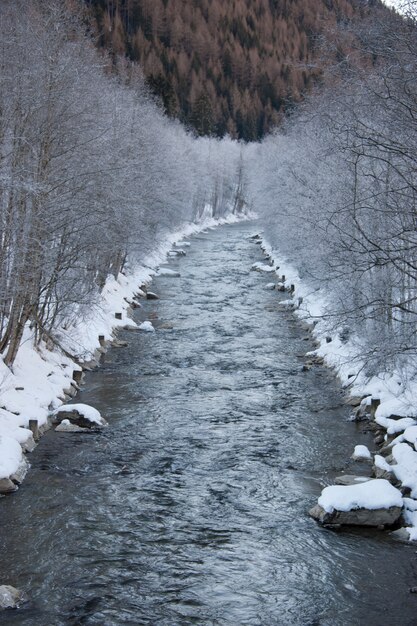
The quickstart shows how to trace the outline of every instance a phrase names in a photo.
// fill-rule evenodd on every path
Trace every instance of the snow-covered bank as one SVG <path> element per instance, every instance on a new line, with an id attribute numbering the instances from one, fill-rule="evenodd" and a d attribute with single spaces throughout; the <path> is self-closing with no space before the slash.
<path id="1" fill-rule="evenodd" d="M 307 281 L 301 280 L 297 269 L 271 247 L 265 235 L 260 239 L 262 248 L 272 265 L 267 267 L 270 277 L 272 266 L 279 280 L 275 288 L 291 292 L 291 298 L 280 304 L 289 307 L 300 320 L 308 325 L 317 344 L 317 348 L 306 355 L 307 363 L 322 362 L 336 372 L 347 395 L 347 401 L 355 409 L 355 418 L 368 419 L 376 435 L 375 448 L 382 444 L 381 454 L 369 454 L 369 460 L 374 462 L 373 473 L 376 478 L 385 477 L 401 489 L 403 494 L 411 497 L 403 497 L 404 517 L 406 527 L 401 535 L 412 540 L 417 540 L 417 437 L 416 433 L 417 417 L 417 375 L 415 363 L 410 360 L 408 367 L 404 367 L 402 371 L 382 372 L 371 377 L 366 376 L 361 337 L 346 336 L 343 328 L 336 328 L 332 317 L 328 315 L 329 303 L 324 290 L 312 288 Z M 255 269 L 262 270 L 261 263 Z"/>
<path id="2" fill-rule="evenodd" d="M 114 333 L 121 328 L 140 328 L 130 317 L 132 298 L 157 274 L 158 266 L 167 262 L 167 256 L 173 245 L 185 238 L 209 228 L 241 221 L 247 217 L 232 215 L 219 219 L 207 217 L 196 224 L 189 224 L 167 236 L 164 242 L 138 267 L 119 275 L 117 280 L 109 276 L 99 299 L 89 313 L 70 327 L 57 329 L 54 334 L 54 341 L 34 347 L 34 337 L 29 325 L 25 329 L 24 336 L 12 371 L 0 359 L 0 481 L 16 474 L 24 461 L 23 452 L 32 450 L 35 444 L 33 435 L 29 427 L 31 420 L 36 420 L 41 435 L 49 426 L 51 414 L 77 392 L 81 371 L 92 361 L 98 361 L 103 343 L 114 341 Z"/>

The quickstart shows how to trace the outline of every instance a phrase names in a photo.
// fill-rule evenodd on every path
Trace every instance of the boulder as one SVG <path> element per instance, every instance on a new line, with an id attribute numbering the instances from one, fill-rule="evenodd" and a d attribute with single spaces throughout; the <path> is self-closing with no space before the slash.
<path id="1" fill-rule="evenodd" d="M 159 296 L 153 292 L 149 291 L 146 294 L 146 298 L 149 300 L 158 300 L 159 298 Z"/>
<path id="2" fill-rule="evenodd" d="M 59 425 L 65 420 L 66 420 L 75 425 L 84 429 L 95 430 L 99 430 L 106 426 L 107 422 L 95 408 L 85 404 L 74 404 L 72 405 L 65 405 L 55 410 L 52 415 L 52 423 L 55 425 Z"/>
<path id="3" fill-rule="evenodd" d="M 308 512 L 311 516 L 324 526 L 331 527 L 337 527 L 343 525 L 375 527 L 380 527 L 391 526 L 397 522 L 401 515 L 402 508 L 396 507 L 373 509 L 372 510 L 364 508 L 353 509 L 349 511 L 341 511 L 335 510 L 330 513 L 326 512 L 318 503 Z"/>
<path id="4" fill-rule="evenodd" d="M 23 592 L 9 585 L 0 585 L 0 609 L 4 609 L 17 608 L 25 601 L 25 596 Z"/>

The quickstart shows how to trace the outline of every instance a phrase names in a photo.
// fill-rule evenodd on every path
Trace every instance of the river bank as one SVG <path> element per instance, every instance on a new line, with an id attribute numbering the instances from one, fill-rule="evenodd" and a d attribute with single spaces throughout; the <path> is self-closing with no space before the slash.
<path id="1" fill-rule="evenodd" d="M 235 223 L 245 217 L 231 214 L 227 217 L 219 219 L 206 218 L 197 224 L 189 224 L 167 236 L 164 242 L 139 266 L 119 275 L 117 280 L 110 276 L 94 306 L 89 313 L 66 328 L 58 328 L 49 342 L 42 342 L 35 347 L 33 334 L 28 324 L 12 371 L 0 359 L 0 495 L 14 492 L 25 478 L 29 465 L 26 454 L 33 450 L 39 438 L 50 426 L 50 416 L 55 409 L 78 394 L 83 372 L 97 367 L 106 346 L 118 345 L 116 335 L 122 329 L 140 330 L 132 318 L 132 307 L 141 305 L 133 299 L 138 295 L 146 296 L 141 289 L 148 285 L 156 274 L 159 266 L 167 262 L 167 255 L 175 244 L 196 233 L 225 224 Z"/>
<path id="2" fill-rule="evenodd" d="M 417 541 L 417 377 L 413 363 L 397 372 L 383 372 L 370 378 L 366 374 L 365 362 L 361 354 L 361 342 L 359 337 L 344 337 L 342 328 L 335 328 L 332 318 L 327 315 L 328 305 L 326 294 L 323 290 L 312 289 L 307 282 L 301 279 L 296 268 L 287 262 L 269 243 L 267 236 L 259 235 L 257 241 L 271 265 L 267 270 L 278 277 L 277 288 L 290 294 L 290 299 L 282 302 L 310 331 L 316 343 L 316 348 L 306 354 L 306 368 L 320 362 L 335 371 L 346 394 L 346 403 L 352 407 L 352 419 L 367 423 L 374 436 L 373 449 L 347 451 L 349 455 L 371 462 L 374 477 L 386 479 L 401 489 L 403 496 L 403 527 L 394 532 L 399 539 Z"/>

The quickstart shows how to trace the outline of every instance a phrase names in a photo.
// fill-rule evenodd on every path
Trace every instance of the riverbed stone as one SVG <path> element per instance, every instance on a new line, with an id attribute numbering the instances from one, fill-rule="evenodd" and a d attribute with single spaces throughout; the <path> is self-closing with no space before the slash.
<path id="1" fill-rule="evenodd" d="M 345 404 L 353 407 L 357 407 L 361 404 L 363 397 L 359 396 L 350 396 L 345 399 Z"/>
<path id="2" fill-rule="evenodd" d="M 335 478 L 335 484 L 340 485 L 346 486 L 353 485 L 366 482 L 373 479 L 370 477 L 362 476 L 347 474 L 344 475 L 340 475 Z"/>
<path id="3" fill-rule="evenodd" d="M 382 527 L 391 526 L 397 522 L 400 517 L 403 509 L 399 507 L 393 507 L 381 509 L 376 509 L 372 510 L 364 508 L 359 508 L 348 511 L 339 511 L 335 509 L 330 513 L 326 512 L 318 503 L 309 512 L 310 516 L 326 527 L 336 527 L 344 525 L 354 526 L 375 527 Z"/>
<path id="4" fill-rule="evenodd" d="M 16 485 L 20 485 L 23 481 L 26 475 L 29 468 L 29 464 L 25 458 L 23 457 L 16 471 L 10 476 L 10 480 Z"/>
<path id="5" fill-rule="evenodd" d="M 391 532 L 390 535 L 395 539 L 399 541 L 404 541 L 408 543 L 410 540 L 410 534 L 407 528 L 406 527 L 402 527 L 398 529 L 395 529 L 397 530 Z"/>
<path id="6" fill-rule="evenodd" d="M 2 478 L 4 479 L 0 479 L 0 494 L 7 494 L 12 493 L 18 489 L 17 485 L 9 478 Z"/>
<path id="7" fill-rule="evenodd" d="M 0 585 L 0 609 L 14 609 L 19 607 L 25 600 L 25 596 L 23 592 L 10 585 Z"/>
<path id="8" fill-rule="evenodd" d="M 124 340 L 123 340 L 116 339 L 112 340 L 110 344 L 112 348 L 117 348 L 128 347 L 128 342 Z"/>

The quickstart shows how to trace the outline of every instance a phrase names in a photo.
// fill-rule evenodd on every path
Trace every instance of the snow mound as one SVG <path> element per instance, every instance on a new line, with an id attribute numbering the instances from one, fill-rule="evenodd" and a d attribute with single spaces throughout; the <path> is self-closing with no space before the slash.
<path id="1" fill-rule="evenodd" d="M 403 501 L 401 492 L 392 485 L 387 480 L 381 479 L 377 479 L 355 485 L 349 486 L 331 486 L 324 489 L 317 503 L 328 513 L 332 513 L 334 510 L 343 511 L 350 511 L 356 509 L 362 508 L 370 510 L 383 509 L 394 507 L 402 508 Z"/>
<path id="2" fill-rule="evenodd" d="M 372 458 L 371 454 L 369 450 L 366 446 L 362 445 L 358 445 L 356 446 L 355 446 L 352 458 L 356 460 L 365 459 L 370 459 Z"/>
<path id="3" fill-rule="evenodd" d="M 23 455 L 21 446 L 16 440 L 8 436 L 0 435 L 0 479 L 7 478 L 16 472 L 23 461 Z"/>
<path id="4" fill-rule="evenodd" d="M 392 454 L 394 460 L 396 464 L 392 465 L 392 470 L 398 480 L 402 483 L 404 487 L 408 487 L 411 491 L 411 498 L 417 498 L 417 453 L 406 443 L 398 443 L 393 447 Z"/>

